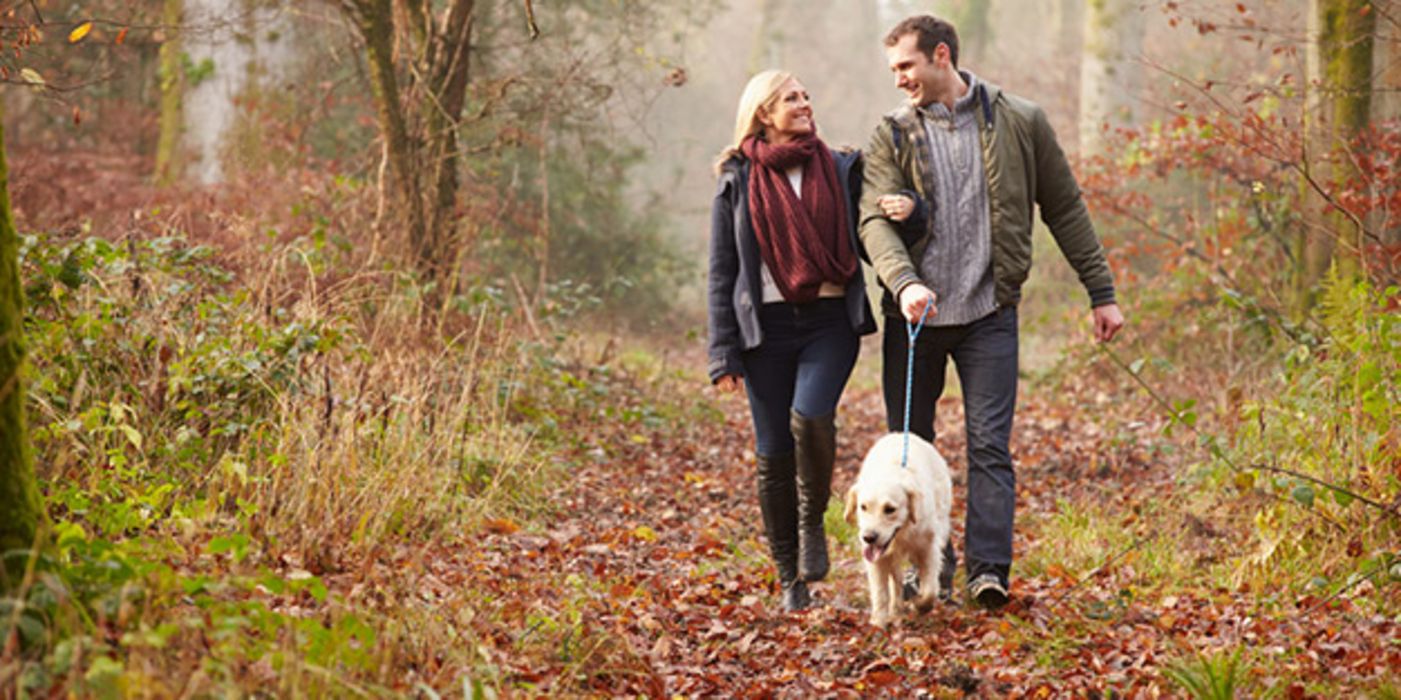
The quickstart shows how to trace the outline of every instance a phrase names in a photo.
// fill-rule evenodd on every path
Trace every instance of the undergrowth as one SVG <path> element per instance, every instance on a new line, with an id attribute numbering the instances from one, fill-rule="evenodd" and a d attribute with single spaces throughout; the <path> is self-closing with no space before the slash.
<path id="1" fill-rule="evenodd" d="M 570 335 L 554 324 L 540 337 L 499 300 L 472 290 L 441 305 L 406 276 L 374 271 L 335 274 L 341 253 L 318 237 L 268 244 L 269 266 L 240 271 L 219 263 L 220 252 L 177 236 L 113 240 L 25 237 L 21 254 L 27 297 L 31 426 L 51 524 L 34 550 L 6 555 L 26 558 L 28 574 L 13 597 L 0 601 L 0 639 L 13 639 L 0 654 L 0 684 L 26 696 L 62 691 L 91 696 L 226 694 L 257 688 L 279 695 L 377 694 L 413 681 L 430 690 L 444 679 L 413 670 L 429 657 L 439 666 L 476 670 L 465 687 L 494 685 L 474 640 L 461 637 L 472 610 L 430 611 L 394 602 L 410 592 L 390 590 L 351 599 L 331 585 L 393 553 L 469 537 L 485 522 L 532 523 L 550 514 L 549 499 L 579 453 L 608 443 L 590 432 L 605 421 L 633 434 L 652 431 L 688 414 L 660 399 L 669 378 L 657 372 L 645 380 L 646 359 L 584 358 L 568 348 Z"/>

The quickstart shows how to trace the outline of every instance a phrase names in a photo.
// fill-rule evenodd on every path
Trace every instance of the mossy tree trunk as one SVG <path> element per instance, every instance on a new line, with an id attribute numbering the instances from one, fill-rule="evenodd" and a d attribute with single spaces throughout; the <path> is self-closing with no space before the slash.
<path id="1" fill-rule="evenodd" d="M 1401 38 L 1395 31 L 1382 28 L 1375 33 L 1373 53 L 1373 86 L 1371 104 L 1371 122 L 1379 127 L 1390 120 L 1401 120 Z M 1389 214 L 1384 207 L 1371 212 L 1370 229 L 1378 232 L 1385 246 L 1401 246 L 1401 213 Z M 1401 0 L 1390 0 L 1381 4 L 1383 16 L 1394 16 L 1395 11 L 1401 10 Z M 1394 169 L 1401 170 L 1401 158 L 1391 164 Z"/>
<path id="2" fill-rule="evenodd" d="M 1310 47 L 1307 59 L 1309 97 L 1305 107 L 1304 196 L 1304 223 L 1295 240 L 1295 314 L 1302 318 L 1314 304 L 1317 285 L 1336 260 L 1344 274 L 1359 272 L 1366 231 L 1363 221 L 1336 210 L 1330 211 L 1329 201 L 1340 185 L 1356 173 L 1348 152 L 1353 140 L 1369 126 L 1371 113 L 1374 38 L 1376 27 L 1376 13 L 1371 0 L 1310 0 Z"/>
<path id="3" fill-rule="evenodd" d="M 470 55 L 474 0 L 455 0 L 435 18 L 432 3 L 425 0 L 404 0 L 401 16 L 407 26 L 396 26 L 392 0 L 343 0 L 342 6 L 365 42 L 371 83 L 396 207 L 401 211 L 416 269 L 429 280 L 439 276 L 447 263 L 455 259 L 454 216 L 460 186 L 458 132 L 470 76 Z M 395 54 L 396 39 L 400 39 L 401 53 Z"/>
<path id="4" fill-rule="evenodd" d="M 185 84 L 184 51 L 177 33 L 183 21 L 183 0 L 164 0 L 163 20 L 164 35 L 159 54 L 160 113 L 159 130 L 155 168 L 155 180 L 158 185 L 169 185 L 181 178 L 183 166 L 182 147 L 184 126 L 183 101 Z"/>
<path id="5" fill-rule="evenodd" d="M 42 515 L 25 418 L 25 393 L 23 379 L 24 360 L 22 298 L 18 264 L 18 239 L 9 202 L 7 168 L 4 153 L 3 108 L 0 104 L 0 553 L 32 547 Z M 14 583 L 15 577 L 0 567 L 0 590 Z M 12 567 L 15 561 L 7 559 Z"/>

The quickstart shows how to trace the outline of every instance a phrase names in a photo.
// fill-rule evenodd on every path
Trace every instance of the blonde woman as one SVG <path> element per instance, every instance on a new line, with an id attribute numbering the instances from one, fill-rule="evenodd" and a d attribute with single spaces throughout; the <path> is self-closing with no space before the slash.
<path id="1" fill-rule="evenodd" d="M 710 379 L 724 390 L 747 390 L 755 432 L 759 498 L 764 526 L 782 591 L 782 608 L 788 612 L 806 608 L 812 603 L 806 583 L 824 579 L 829 567 L 823 520 L 830 496 L 835 450 L 837 404 L 857 358 L 860 336 L 876 330 L 860 268 L 856 228 L 862 178 L 860 153 L 831 150 L 818 136 L 806 88 L 790 72 L 766 71 L 751 78 L 739 102 L 734 141 L 718 163 L 719 184 L 712 210 L 709 292 L 708 358 Z M 887 197 L 889 217 L 910 225 L 922 215 L 911 196 Z"/>

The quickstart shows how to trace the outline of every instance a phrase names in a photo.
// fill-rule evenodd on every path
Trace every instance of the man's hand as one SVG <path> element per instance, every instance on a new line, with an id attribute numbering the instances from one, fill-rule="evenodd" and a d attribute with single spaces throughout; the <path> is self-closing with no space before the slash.
<path id="1" fill-rule="evenodd" d="M 879 197 L 876 202 L 884 215 L 895 222 L 903 222 L 911 216 L 915 209 L 915 201 L 908 196 L 900 194 L 887 194 Z"/>
<path id="2" fill-rule="evenodd" d="M 722 391 L 729 393 L 737 392 L 743 390 L 743 379 L 740 375 L 734 374 L 727 374 L 718 378 L 715 385 Z"/>
<path id="3" fill-rule="evenodd" d="M 1117 304 L 1113 303 L 1093 308 L 1093 323 L 1096 342 L 1106 342 L 1112 339 L 1123 326 L 1125 322 L 1123 315 Z"/>
<path id="4" fill-rule="evenodd" d="M 927 321 L 934 318 L 937 314 L 935 293 L 923 284 L 915 283 L 904 288 L 901 292 L 899 298 L 899 307 L 909 323 L 919 323 L 922 317 Z M 926 304 L 928 308 L 928 316 L 923 316 Z"/>

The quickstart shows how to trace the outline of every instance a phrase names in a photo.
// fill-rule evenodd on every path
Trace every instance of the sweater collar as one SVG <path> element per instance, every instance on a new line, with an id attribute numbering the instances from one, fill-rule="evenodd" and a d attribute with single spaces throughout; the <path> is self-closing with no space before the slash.
<path id="1" fill-rule="evenodd" d="M 969 89 L 955 101 L 952 112 L 941 102 L 936 101 L 914 109 L 922 119 L 950 128 L 955 128 L 965 125 L 976 118 L 976 112 L 979 107 L 978 91 L 982 86 L 976 75 L 961 69 L 959 73 Z"/>

